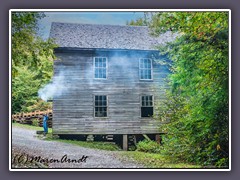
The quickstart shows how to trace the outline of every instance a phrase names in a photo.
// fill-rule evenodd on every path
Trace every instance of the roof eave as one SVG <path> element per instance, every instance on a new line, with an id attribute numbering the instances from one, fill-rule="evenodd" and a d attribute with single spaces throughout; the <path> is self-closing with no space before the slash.
<path id="1" fill-rule="evenodd" d="M 70 47 L 57 47 L 59 48 L 55 48 L 54 51 L 56 53 L 73 52 L 77 52 L 86 51 L 91 52 L 89 51 L 95 52 L 100 51 L 104 52 L 104 51 L 106 52 L 113 51 L 117 52 L 124 51 L 130 52 L 128 51 L 143 52 L 159 52 L 159 50 L 151 49 L 147 50 L 137 49 L 121 49 L 105 48 L 86 48 Z"/>

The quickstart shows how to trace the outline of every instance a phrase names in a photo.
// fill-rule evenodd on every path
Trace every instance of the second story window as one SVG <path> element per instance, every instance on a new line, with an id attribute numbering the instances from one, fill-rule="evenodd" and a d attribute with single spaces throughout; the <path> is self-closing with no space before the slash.
<path id="1" fill-rule="evenodd" d="M 144 59 L 140 59 L 139 64 L 139 70 L 140 80 L 152 80 L 152 61 L 151 59 L 143 58 Z"/>
<path id="2" fill-rule="evenodd" d="M 94 60 L 94 78 L 99 79 L 106 79 L 107 75 L 107 58 L 105 57 L 95 57 Z"/>

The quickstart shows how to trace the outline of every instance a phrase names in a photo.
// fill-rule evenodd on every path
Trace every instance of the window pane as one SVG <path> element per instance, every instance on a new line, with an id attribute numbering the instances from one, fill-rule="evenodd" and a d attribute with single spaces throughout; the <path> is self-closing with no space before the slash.
<path id="1" fill-rule="evenodd" d="M 148 74 L 147 78 L 150 79 L 151 79 L 151 70 L 148 70 L 147 73 Z"/>
<path id="2" fill-rule="evenodd" d="M 102 101 L 102 106 L 106 106 L 106 104 L 107 106 L 106 101 Z"/>
<path id="3" fill-rule="evenodd" d="M 147 100 L 146 102 L 146 106 L 149 106 L 149 102 Z"/>
<path id="4" fill-rule="evenodd" d="M 144 64 L 144 68 L 148 68 L 147 62 L 145 60 Z"/>
<path id="5" fill-rule="evenodd" d="M 149 71 L 145 70 L 144 71 L 144 79 L 148 79 L 148 75 L 147 72 Z"/>
<path id="6" fill-rule="evenodd" d="M 97 100 L 95 100 L 95 106 L 99 106 L 99 104 Z"/>
<path id="7" fill-rule="evenodd" d="M 106 65 L 106 61 L 107 60 L 103 61 L 103 66 L 105 69 Z"/>
<path id="8" fill-rule="evenodd" d="M 99 65 L 98 61 L 95 60 L 95 67 L 99 67 Z"/>
<path id="9" fill-rule="evenodd" d="M 146 96 L 146 102 L 145 106 L 149 106 L 149 96 Z"/>
<path id="10" fill-rule="evenodd" d="M 149 59 L 147 62 L 147 68 L 151 69 L 151 61 Z"/>
<path id="11" fill-rule="evenodd" d="M 106 78 L 106 70 L 104 70 L 102 76 L 104 78 Z"/>
<path id="12" fill-rule="evenodd" d="M 152 96 L 149 96 L 149 100 L 152 101 Z"/>

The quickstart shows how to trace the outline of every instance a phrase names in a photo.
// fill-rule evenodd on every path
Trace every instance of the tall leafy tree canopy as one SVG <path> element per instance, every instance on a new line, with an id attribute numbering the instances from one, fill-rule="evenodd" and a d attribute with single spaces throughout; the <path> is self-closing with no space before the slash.
<path id="1" fill-rule="evenodd" d="M 43 40 L 38 34 L 38 20 L 45 17 L 44 13 L 30 12 L 12 12 L 11 16 L 12 18 L 11 36 L 12 42 L 12 50 L 11 54 L 12 68 L 12 113 L 24 111 L 29 111 L 33 110 L 31 107 L 39 101 L 37 93 L 39 88 L 44 84 L 49 81 L 52 76 L 53 72 L 53 68 L 52 68 L 54 56 L 53 52 L 53 48 L 56 46 L 51 39 Z"/>
<path id="2" fill-rule="evenodd" d="M 203 165 L 228 166 L 229 144 L 229 115 L 228 117 L 229 110 L 228 77 L 229 69 L 228 64 L 229 60 L 228 55 L 229 51 L 228 36 L 229 31 L 228 22 L 228 12 L 161 12 L 155 13 L 149 25 L 155 35 L 169 31 L 171 31 L 179 34 L 178 38 L 173 42 L 169 43 L 164 47 L 159 47 L 161 53 L 167 55 L 171 60 L 170 69 L 172 73 L 169 77 L 170 86 L 170 90 L 166 92 L 168 98 L 159 108 L 160 113 L 158 118 L 164 121 L 170 121 L 170 123 L 161 127 L 161 131 L 166 131 L 167 135 L 164 138 L 164 144 L 162 153 L 164 153 L 173 159 L 197 163 Z"/>

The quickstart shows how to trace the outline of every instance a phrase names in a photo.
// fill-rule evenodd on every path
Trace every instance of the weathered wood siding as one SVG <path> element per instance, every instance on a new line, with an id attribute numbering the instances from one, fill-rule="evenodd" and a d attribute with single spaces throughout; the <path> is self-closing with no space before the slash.
<path id="1" fill-rule="evenodd" d="M 159 133 L 159 122 L 151 118 L 141 118 L 141 95 L 153 95 L 155 102 L 161 98 L 164 98 L 162 89 L 164 87 L 164 79 L 167 75 L 168 71 L 166 67 L 158 64 L 153 61 L 153 80 L 139 80 L 139 58 L 147 57 L 152 58 L 152 54 L 149 52 L 140 52 L 128 51 L 128 53 L 122 52 L 115 53 L 97 51 L 99 52 L 89 51 L 87 52 L 82 51 L 78 52 L 74 52 L 56 53 L 57 59 L 54 64 L 54 72 L 56 77 L 59 73 L 63 73 L 65 80 L 63 85 L 65 89 L 60 96 L 54 97 L 53 102 L 53 133 L 56 134 L 140 134 L 144 133 L 148 134 L 153 133 Z M 108 117 L 101 118 L 97 117 L 94 117 L 94 95 L 107 95 L 108 99 Z M 94 57 L 107 57 L 108 61 L 107 79 L 94 79 L 93 65 Z"/>

